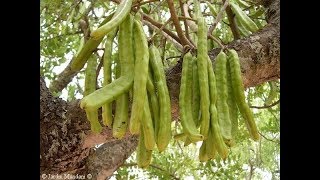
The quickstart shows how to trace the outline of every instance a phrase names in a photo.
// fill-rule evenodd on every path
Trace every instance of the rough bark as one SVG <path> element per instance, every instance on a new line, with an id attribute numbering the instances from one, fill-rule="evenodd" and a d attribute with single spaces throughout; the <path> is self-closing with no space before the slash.
<path id="1" fill-rule="evenodd" d="M 135 149 L 137 145 L 137 137 L 126 134 L 125 138 L 121 140 L 112 139 L 112 131 L 108 128 L 104 128 L 102 134 L 91 134 L 90 127 L 83 110 L 79 108 L 79 100 L 71 102 L 66 102 L 59 98 L 53 97 L 46 86 L 44 80 L 40 76 L 40 175 L 45 174 L 57 174 L 61 175 L 65 174 L 92 175 L 92 179 L 105 179 L 113 173 L 127 158 Z M 279 27 L 280 17 L 279 0 L 273 1 L 262 1 L 263 5 L 270 7 L 267 13 L 267 20 L 269 24 L 263 29 L 247 38 L 236 40 L 227 46 L 238 51 L 241 63 L 242 75 L 245 87 L 250 87 L 255 86 L 267 81 L 280 78 L 280 36 Z M 167 72 L 167 81 L 171 97 L 173 118 L 177 120 L 178 110 L 178 101 L 181 73 L 181 64 L 179 63 Z M 214 59 L 220 49 L 212 49 L 209 54 L 210 58 Z M 104 144 L 97 148 L 93 147 L 98 144 Z"/>
<path id="2" fill-rule="evenodd" d="M 72 175 L 84 175 L 91 174 L 94 179 L 104 176 L 104 178 L 113 173 L 114 170 L 125 161 L 130 154 L 134 151 L 137 144 L 137 137 L 133 137 L 128 134 L 121 140 L 117 140 L 112 137 L 111 129 L 107 128 L 104 128 L 102 134 L 92 134 L 90 131 L 90 126 L 86 118 L 85 112 L 79 108 L 79 100 L 68 103 L 58 97 L 53 97 L 46 86 L 44 79 L 40 77 L 40 174 L 42 179 L 47 179 L 50 175 L 54 175 L 58 174 L 62 177 Z M 93 146 L 104 143 L 106 143 L 94 150 Z M 105 173 L 101 174 L 97 173 L 98 170 Z"/>

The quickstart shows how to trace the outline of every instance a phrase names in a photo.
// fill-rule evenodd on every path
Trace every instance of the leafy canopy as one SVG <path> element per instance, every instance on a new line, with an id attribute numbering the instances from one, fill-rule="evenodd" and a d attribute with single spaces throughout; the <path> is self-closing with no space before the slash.
<path id="1" fill-rule="evenodd" d="M 254 142 L 249 139 L 242 120 L 240 120 L 240 133 L 237 140 L 237 145 L 232 150 L 226 161 L 218 159 L 202 163 L 198 161 L 198 151 L 201 144 L 192 144 L 184 148 L 181 142 L 172 139 L 167 150 L 160 154 L 154 151 L 151 165 L 143 170 L 136 168 L 135 152 L 128 158 L 125 164 L 116 171 L 113 178 L 121 177 L 121 179 L 153 178 L 166 179 L 184 179 L 188 177 L 195 179 L 217 179 L 244 179 L 250 177 L 254 179 L 279 179 L 280 133 L 279 104 L 280 80 L 272 82 L 276 85 L 276 96 L 270 104 L 266 104 L 270 91 L 271 84 L 267 82 L 256 87 L 247 88 L 247 101 L 253 108 L 254 116 L 262 137 L 259 142 Z M 40 72 L 49 85 L 67 65 L 79 50 L 84 34 L 80 26 L 81 20 L 87 20 L 90 30 L 94 30 L 106 17 L 115 11 L 118 1 L 94 0 L 90 1 L 82 0 L 73 1 L 69 0 L 41 0 L 40 11 L 40 41 L 41 45 Z M 181 53 L 172 42 L 163 37 L 161 33 L 145 26 L 145 31 L 148 38 L 153 40 L 160 49 L 165 68 L 169 68 L 175 65 Z M 175 28 L 173 24 L 168 22 L 170 15 L 166 1 L 152 0 L 147 3 L 143 1 L 135 1 L 134 5 L 138 7 L 155 21 L 162 24 L 166 24 L 165 28 L 175 33 Z M 84 81 L 84 72 L 82 69 L 61 93 L 55 94 L 69 101 L 82 97 Z M 253 1 L 236 1 L 255 23 L 260 28 L 266 25 L 264 8 Z M 222 44 L 226 44 L 234 40 L 228 16 L 224 12 L 222 18 L 212 33 Z M 201 4 L 201 12 L 205 16 L 208 27 L 215 21 L 218 13 L 223 4 L 222 0 L 210 0 L 211 8 L 203 0 Z M 102 59 L 104 39 L 94 53 L 99 61 Z M 173 120 L 172 125 L 173 135 L 181 132 L 181 125 Z M 177 14 L 183 19 L 183 15 L 180 9 L 179 1 L 174 0 Z M 188 35 L 196 44 L 196 33 L 189 28 Z M 209 40 L 209 50 L 220 46 L 215 41 Z M 115 40 L 113 58 L 117 58 L 117 42 Z M 100 88 L 103 80 L 100 72 L 97 81 Z M 194 15 L 192 2 L 189 7 L 190 17 Z M 186 35 L 186 30 L 183 21 L 179 22 Z M 269 108 L 257 108 L 265 105 Z"/>

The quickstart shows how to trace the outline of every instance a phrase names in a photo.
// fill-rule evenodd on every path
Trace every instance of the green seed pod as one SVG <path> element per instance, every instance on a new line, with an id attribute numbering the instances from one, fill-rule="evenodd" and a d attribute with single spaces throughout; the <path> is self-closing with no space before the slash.
<path id="1" fill-rule="evenodd" d="M 257 141 L 260 138 L 257 127 L 254 120 L 253 114 L 251 110 L 246 102 L 244 92 L 244 88 L 242 80 L 239 59 L 237 52 L 235 50 L 231 49 L 232 50 L 228 50 L 228 59 L 230 66 L 232 82 L 233 91 L 236 102 L 239 110 L 245 121 L 245 123 L 250 134 L 253 140 Z"/>
<path id="2" fill-rule="evenodd" d="M 131 76 L 121 76 L 121 77 L 117 79 L 109 84 L 101 88 L 86 96 L 81 100 L 80 105 L 81 108 L 87 110 L 96 110 L 102 106 L 104 104 L 109 103 L 115 100 L 122 94 L 126 92 L 132 87 L 133 81 L 133 77 Z"/>
<path id="3" fill-rule="evenodd" d="M 71 64 L 70 67 L 72 71 L 80 71 L 84 66 L 89 58 L 92 54 L 95 49 L 96 49 L 103 39 L 104 38 L 100 38 L 95 40 L 91 38 L 83 45 L 83 47 L 72 60 L 70 64 Z M 110 21 L 114 14 L 111 14 L 101 23 L 100 27 Z"/>
<path id="4" fill-rule="evenodd" d="M 196 58 L 193 58 L 192 65 L 193 63 L 192 70 L 193 71 L 192 74 L 193 75 L 192 82 L 192 116 L 195 124 L 197 128 L 200 126 L 200 91 L 199 82 L 198 71 L 197 62 Z"/>
<path id="5" fill-rule="evenodd" d="M 143 118 L 142 118 L 141 122 L 143 129 L 145 145 L 146 149 L 151 150 L 153 150 L 155 144 L 155 140 L 154 129 L 149 106 L 148 98 L 146 95 L 145 101 Z"/>
<path id="6" fill-rule="evenodd" d="M 154 128 L 154 133 L 155 139 L 157 139 L 157 135 L 158 133 L 160 120 L 159 119 L 159 112 L 160 108 L 159 107 L 159 103 L 158 99 L 154 85 L 152 78 L 152 76 L 149 70 L 149 75 L 147 81 L 147 89 L 150 100 L 150 103 L 151 109 Z"/>
<path id="7" fill-rule="evenodd" d="M 269 105 L 272 104 L 272 103 L 275 98 L 277 94 L 277 90 L 276 86 L 275 81 L 270 81 L 268 82 L 270 89 L 269 94 L 265 102 L 265 105 Z"/>
<path id="8" fill-rule="evenodd" d="M 232 124 L 230 118 L 229 112 L 229 108 L 227 102 L 228 97 L 227 76 L 227 60 L 226 55 L 222 50 L 217 56 L 215 62 L 215 69 L 217 93 L 217 99 L 216 106 L 218 114 L 219 122 L 219 124 L 223 138 L 228 140 L 232 139 L 231 130 L 232 132 Z"/>
<path id="9" fill-rule="evenodd" d="M 208 134 L 209 128 L 209 122 L 210 118 L 209 107 L 210 103 L 209 96 L 208 73 L 207 66 L 207 29 L 206 25 L 205 20 L 203 17 L 199 17 L 201 18 L 198 18 L 198 35 L 197 33 L 198 41 L 197 45 L 198 47 L 197 58 L 198 72 L 200 91 L 200 101 L 201 119 L 201 123 L 200 132 L 204 137 L 204 139 L 206 139 Z"/>
<path id="10" fill-rule="evenodd" d="M 227 102 L 229 109 L 229 116 L 232 124 L 232 128 L 231 133 L 233 138 L 235 138 L 237 136 L 238 130 L 238 111 L 239 111 L 237 106 L 235 97 L 234 96 L 232 84 L 232 77 L 230 66 L 230 62 L 228 59 L 227 66 L 227 81 L 228 95 Z"/>
<path id="11" fill-rule="evenodd" d="M 229 151 L 227 148 L 227 147 L 224 142 L 223 138 L 221 134 L 221 129 L 219 125 L 218 119 L 218 115 L 217 110 L 215 105 L 211 104 L 210 106 L 210 110 L 211 116 L 210 121 L 212 132 L 213 133 L 212 136 L 214 144 L 215 148 L 216 146 L 217 151 L 222 158 L 222 159 L 226 159 L 228 155 Z"/>
<path id="12" fill-rule="evenodd" d="M 95 91 L 96 87 L 96 73 L 97 61 L 94 57 L 90 57 L 88 61 L 87 66 L 85 73 L 85 79 L 84 96 L 86 96 Z M 90 121 L 91 128 L 92 132 L 96 133 L 100 133 L 102 129 L 102 127 L 99 122 L 98 119 L 98 113 L 97 109 L 93 109 L 95 110 L 86 110 L 87 119 Z"/>
<path id="13" fill-rule="evenodd" d="M 118 41 L 119 47 L 119 64 L 121 68 L 120 70 L 121 72 L 121 76 L 128 75 L 133 75 L 134 65 L 133 39 L 132 32 L 133 19 L 131 15 L 129 14 L 120 25 L 119 30 L 119 36 Z M 129 95 L 128 93 L 124 93 L 117 99 L 116 104 L 116 108 L 114 121 L 113 128 L 113 136 L 117 138 L 122 139 L 125 134 L 127 130 L 128 122 L 128 113 Z"/>
<path id="14" fill-rule="evenodd" d="M 144 168 L 148 167 L 151 161 L 152 157 L 152 150 L 150 150 L 146 149 L 145 144 L 145 140 L 144 133 L 142 132 L 138 134 L 140 134 L 138 145 L 136 152 L 137 154 L 136 158 L 137 160 L 137 164 L 139 168 Z M 143 127 L 139 128 L 142 131 Z"/>
<path id="15" fill-rule="evenodd" d="M 104 38 L 102 37 L 107 34 L 123 22 L 125 18 L 126 18 L 130 11 L 131 10 L 132 0 L 123 0 L 119 5 L 115 13 L 115 14 L 109 22 L 100 27 L 94 31 L 92 31 L 90 36 L 94 39 Z"/>
<path id="16" fill-rule="evenodd" d="M 194 142 L 203 140 L 203 135 L 197 132 L 197 129 L 192 116 L 192 109 L 191 104 L 192 94 L 192 56 L 190 52 L 188 52 L 184 57 L 183 59 L 182 70 L 180 88 L 179 100 L 180 118 L 184 133 L 188 136 L 191 141 Z"/>
<path id="17" fill-rule="evenodd" d="M 200 148 L 199 153 L 199 158 L 200 162 L 207 162 L 209 159 L 208 155 L 207 157 L 206 148 L 206 140 L 204 141 L 203 142 Z"/>
<path id="18" fill-rule="evenodd" d="M 209 132 L 208 139 L 206 141 L 206 153 L 208 157 L 208 159 L 215 159 L 216 153 L 217 155 L 217 150 L 215 145 L 212 131 L 212 128 L 209 128 Z"/>
<path id="19" fill-rule="evenodd" d="M 147 96 L 147 92 L 146 87 L 148 74 L 149 62 L 149 54 L 147 40 L 145 35 L 143 29 L 141 22 L 134 20 L 133 28 L 133 32 L 135 52 L 135 62 L 134 73 L 133 96 L 133 100 L 129 128 L 131 133 L 136 134 L 140 132 L 139 128 L 140 128 L 139 122 L 141 121 L 143 114 L 144 105 L 145 101 L 145 97 Z"/>
<path id="20" fill-rule="evenodd" d="M 250 19 L 251 18 L 247 16 L 245 12 L 243 12 L 241 8 L 237 5 L 234 3 L 230 2 L 230 5 L 232 10 L 236 15 L 239 19 L 239 20 L 246 28 L 252 32 L 255 32 L 259 30 L 259 29 L 255 23 Z"/>
<path id="21" fill-rule="evenodd" d="M 117 29 L 114 29 L 107 37 L 107 39 L 105 43 L 105 49 L 103 59 L 103 71 L 104 77 L 103 82 L 103 86 L 105 86 L 111 83 L 112 79 L 111 64 L 112 66 L 112 47 L 113 41 L 117 33 Z M 112 114 L 112 103 L 107 103 L 102 106 L 102 116 L 103 124 L 109 127 L 111 127 L 112 123 L 113 123 Z"/>
<path id="22" fill-rule="evenodd" d="M 160 123 L 159 124 L 159 128 L 156 141 L 159 152 L 161 152 L 165 150 L 165 149 L 168 145 L 172 135 L 171 134 L 171 109 L 170 98 L 166 81 L 165 73 L 162 62 L 161 57 L 158 50 L 155 46 L 151 45 L 149 49 L 150 55 L 150 60 L 152 71 L 154 74 L 154 78 L 158 94 L 159 106 L 159 119 Z"/>

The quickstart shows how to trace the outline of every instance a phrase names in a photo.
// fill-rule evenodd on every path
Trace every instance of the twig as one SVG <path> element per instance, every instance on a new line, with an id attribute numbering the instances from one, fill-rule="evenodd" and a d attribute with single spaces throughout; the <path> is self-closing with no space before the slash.
<path id="1" fill-rule="evenodd" d="M 180 10 L 184 18 L 183 19 L 185 29 L 186 37 L 191 43 L 191 40 L 189 36 L 189 33 L 187 24 L 185 14 L 183 8 L 183 4 L 182 0 L 179 0 Z M 181 16 L 178 16 L 179 21 L 181 18 Z"/>
<path id="2" fill-rule="evenodd" d="M 208 34 L 208 37 L 217 43 L 222 49 L 222 50 L 225 49 L 225 46 L 221 43 L 222 42 L 210 34 Z"/>
<path id="3" fill-rule="evenodd" d="M 155 8 L 151 9 L 151 12 L 150 10 L 149 14 L 153 14 L 154 12 L 152 11 L 157 10 L 161 7 L 160 6 L 166 1 L 164 0 L 161 1 L 157 4 Z M 160 11 L 159 10 L 159 12 L 160 12 Z"/>
<path id="4" fill-rule="evenodd" d="M 165 56 L 166 42 L 167 42 L 165 37 L 164 36 L 161 42 L 162 48 L 162 56 L 161 57 L 163 63 L 164 61 Z"/>
<path id="5" fill-rule="evenodd" d="M 80 18 L 81 19 L 84 17 L 88 16 L 89 12 L 92 10 L 93 10 L 95 4 L 97 0 L 92 0 L 89 6 L 84 12 Z"/>
<path id="6" fill-rule="evenodd" d="M 223 14 L 226 9 L 226 8 L 229 4 L 229 0 L 225 0 L 223 7 L 221 8 L 215 20 L 215 21 L 210 27 L 208 31 L 208 35 L 211 35 L 213 31 L 216 27 L 218 23 L 219 23 L 223 16 Z"/>
<path id="7" fill-rule="evenodd" d="M 255 169 L 253 164 L 251 160 L 250 159 L 248 160 L 250 167 L 250 172 L 248 180 L 251 180 Z"/>
<path id="8" fill-rule="evenodd" d="M 42 28 L 44 29 L 49 27 L 56 23 L 58 23 L 58 20 L 59 22 L 63 14 L 61 13 L 64 11 L 61 10 L 57 16 L 57 18 L 50 24 L 45 24 Z M 79 4 L 80 4 L 81 1 L 77 2 L 78 3 L 74 2 L 73 3 L 70 7 L 70 9 L 76 8 L 75 7 Z"/>
<path id="9" fill-rule="evenodd" d="M 145 4 L 158 1 L 160 0 L 147 0 L 149 1 L 145 1 L 134 4 L 132 7 L 138 7 Z"/>
<path id="10" fill-rule="evenodd" d="M 103 61 L 104 53 L 101 58 L 97 52 L 95 52 L 99 59 L 100 59 L 99 62 L 96 72 L 96 89 L 100 88 L 98 86 L 98 82 L 97 84 L 99 74 L 101 69 L 103 65 Z"/>
<path id="11" fill-rule="evenodd" d="M 235 18 L 235 16 L 230 7 L 231 6 L 227 6 L 226 9 L 227 17 L 229 21 L 231 30 L 234 38 L 234 40 L 240 39 L 240 35 L 239 30 L 236 25 L 235 20 L 234 16 Z M 223 0 L 223 2 L 227 1 L 228 0 Z"/>
<path id="12" fill-rule="evenodd" d="M 146 14 L 145 13 L 141 13 L 143 19 L 149 22 L 153 25 L 157 27 L 158 28 L 160 28 L 164 25 L 156 21 Z M 168 35 L 172 37 L 176 41 L 181 44 L 181 42 L 178 36 L 176 35 L 171 31 L 166 28 L 163 27 L 163 31 Z M 121 2 L 118 0 L 110 0 L 118 4 Z M 132 8 L 132 11 L 137 12 L 138 10 L 134 8 Z M 160 3 L 161 4 L 163 1 L 160 2 Z"/>
<path id="13" fill-rule="evenodd" d="M 140 13 L 143 15 L 143 19 L 149 22 L 153 25 L 158 28 L 160 28 L 164 25 L 154 20 L 150 17 L 147 15 L 143 13 Z M 181 42 L 178 36 L 176 35 L 171 31 L 166 28 L 163 28 L 163 31 L 174 39 L 180 44 L 181 44 Z"/>
<path id="14" fill-rule="evenodd" d="M 263 138 L 269 141 L 280 144 L 280 141 L 275 141 L 274 139 L 270 139 L 263 135 L 262 133 L 258 132 Z"/>
<path id="15" fill-rule="evenodd" d="M 280 104 L 280 99 L 275 102 L 269 105 L 261 106 L 250 106 L 250 108 L 263 109 L 272 107 L 278 104 L 279 102 Z"/>
<path id="16" fill-rule="evenodd" d="M 183 46 L 173 38 L 165 32 L 164 31 L 160 31 L 163 36 L 168 40 L 181 52 L 183 51 Z M 143 23 L 146 24 L 146 25 L 154 30 L 158 30 L 159 28 L 149 22 L 150 21 L 143 20 Z"/>
<path id="17" fill-rule="evenodd" d="M 167 1 L 169 8 L 171 16 L 171 20 L 172 20 L 174 25 L 179 38 L 180 38 L 181 42 L 183 46 L 183 47 L 187 45 L 191 46 L 189 47 L 193 47 L 193 46 L 188 40 L 185 36 L 180 25 L 178 17 L 175 10 L 173 0 L 167 0 Z"/>
<path id="18" fill-rule="evenodd" d="M 170 17 L 160 28 L 156 30 L 156 33 L 148 40 L 151 41 L 152 41 L 156 34 L 162 31 L 164 29 L 162 28 L 166 28 L 165 27 L 170 21 Z"/>
<path id="19" fill-rule="evenodd" d="M 189 1 L 185 4 L 183 4 L 183 8 L 184 16 L 187 18 L 188 18 L 192 19 L 188 11 L 189 8 L 188 8 L 191 3 L 191 1 Z M 186 22 L 188 26 L 189 26 L 192 31 L 197 32 L 197 26 L 195 22 L 188 19 L 186 21 Z"/>

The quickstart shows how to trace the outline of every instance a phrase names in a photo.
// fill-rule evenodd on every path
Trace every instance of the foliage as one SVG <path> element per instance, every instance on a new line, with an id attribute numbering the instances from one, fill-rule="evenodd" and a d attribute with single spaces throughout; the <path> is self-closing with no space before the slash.
<path id="1" fill-rule="evenodd" d="M 279 179 L 280 133 L 280 108 L 279 103 L 271 107 L 262 109 L 253 108 L 254 116 L 262 137 L 259 142 L 254 142 L 248 139 L 248 134 L 242 121 L 240 119 L 240 129 L 236 146 L 231 148 L 231 152 L 226 161 L 216 159 L 203 164 L 198 161 L 198 150 L 201 144 L 192 144 L 184 148 L 182 143 L 172 139 L 167 150 L 162 153 L 154 152 L 152 156 L 152 160 L 151 164 L 148 168 L 141 170 L 136 167 L 135 153 L 133 153 L 123 166 L 115 172 L 113 178 L 120 179 L 203 179 L 245 179 L 250 177 L 250 169 L 254 168 L 251 179 Z M 40 9 L 40 56 L 40 72 L 49 85 L 55 79 L 60 72 L 64 69 L 79 50 L 81 40 L 84 36 L 79 25 L 80 20 L 87 18 L 91 30 L 96 29 L 106 16 L 114 12 L 118 4 L 113 1 L 93 1 L 79 0 L 74 1 L 68 0 L 64 1 L 58 0 L 51 1 L 47 0 L 41 0 Z M 155 44 L 159 48 L 164 64 L 167 69 L 173 66 L 178 62 L 181 52 L 177 49 L 173 43 L 165 39 L 159 32 L 145 27 L 149 33 L 147 35 L 148 39 L 153 39 Z M 165 24 L 170 16 L 168 7 L 166 2 L 157 0 L 153 2 L 144 4 L 140 6 L 143 12 L 147 14 L 159 23 Z M 84 83 L 84 72 L 82 69 L 62 92 L 62 93 L 55 94 L 69 101 L 82 98 L 83 87 Z M 248 103 L 252 106 L 263 106 L 268 96 L 270 89 L 268 82 L 255 87 L 248 88 L 246 95 Z M 223 13 L 222 19 L 211 34 L 218 39 L 224 44 L 226 44 L 234 40 L 227 14 Z M 246 7 L 242 7 L 249 16 L 256 24 L 261 29 L 266 25 L 264 9 L 261 5 L 255 5 L 253 1 L 244 1 L 250 6 Z M 213 16 L 205 2 L 201 4 L 201 10 L 205 17 L 208 27 L 216 20 L 216 16 Z M 177 134 L 181 129 L 180 124 L 175 121 L 172 124 L 173 134 Z M 102 59 L 104 39 L 96 51 L 98 58 Z M 222 6 L 222 0 L 213 0 L 211 2 L 215 8 L 219 10 Z M 273 102 L 274 104 L 280 97 L 279 79 L 276 83 L 278 87 L 276 96 Z M 189 29 L 189 35 L 195 44 L 197 40 L 194 32 Z M 170 23 L 165 27 L 169 30 L 175 32 L 174 26 Z M 101 88 L 102 81 L 101 71 L 97 79 L 98 83 Z M 217 43 L 212 41 L 212 48 L 220 47 Z M 117 40 L 114 43 L 114 51 L 116 52 L 117 48 Z M 176 7 L 179 7 L 179 1 L 174 1 Z M 112 58 L 117 58 L 117 53 L 112 54 Z M 178 15 L 182 16 L 181 11 L 177 11 Z M 192 17 L 193 12 L 191 9 L 190 13 Z M 238 0 L 232 1 L 238 3 Z M 183 22 L 181 24 L 184 29 Z M 267 174 L 269 178 L 265 178 Z"/>

